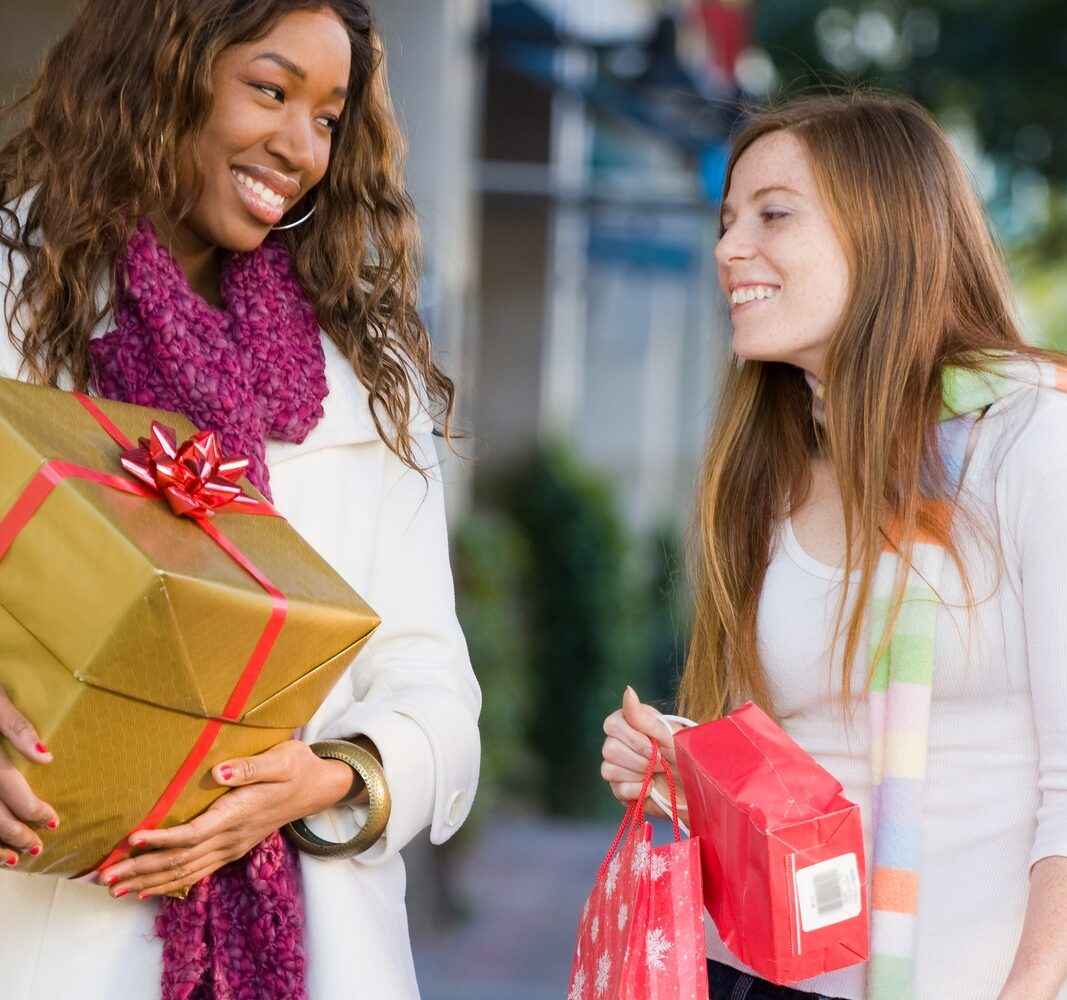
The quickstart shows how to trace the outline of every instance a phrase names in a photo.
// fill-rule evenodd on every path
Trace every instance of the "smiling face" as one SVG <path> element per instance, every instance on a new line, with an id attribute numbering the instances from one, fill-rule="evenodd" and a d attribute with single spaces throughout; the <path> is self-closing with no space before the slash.
<path id="1" fill-rule="evenodd" d="M 715 249 L 721 287 L 730 304 L 734 352 L 744 359 L 785 362 L 796 365 L 822 379 L 825 351 L 843 313 L 849 295 L 849 268 L 845 252 L 816 184 L 804 144 L 789 132 L 779 130 L 760 137 L 742 154 L 734 166 L 722 210 L 723 233 Z"/>
<path id="2" fill-rule="evenodd" d="M 190 217 L 172 235 L 178 252 L 196 254 L 200 249 L 219 248 L 235 251 L 255 250 L 281 218 L 324 177 L 328 165 L 333 134 L 344 108 L 351 58 L 350 42 L 344 26 L 331 10 L 301 11 L 285 15 L 266 36 L 256 41 L 227 48 L 217 59 L 212 71 L 214 93 L 212 111 L 197 144 L 202 166 L 203 191 Z M 183 184 L 191 188 L 191 157 L 183 159 Z"/>

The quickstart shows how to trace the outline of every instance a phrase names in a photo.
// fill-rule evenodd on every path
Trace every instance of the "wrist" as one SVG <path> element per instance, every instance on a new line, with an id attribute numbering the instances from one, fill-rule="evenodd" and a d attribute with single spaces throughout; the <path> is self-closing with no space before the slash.
<path id="1" fill-rule="evenodd" d="M 369 803 L 369 797 L 365 782 L 360 774 L 342 760 L 316 757 L 318 763 L 324 804 L 321 808 L 330 808 L 340 804 L 351 805 L 365 805 Z M 371 739 L 360 734 L 345 741 L 356 745 L 371 753 L 378 762 L 382 763 L 381 755 L 377 747 Z"/>
<path id="2" fill-rule="evenodd" d="M 323 800 L 327 804 L 322 808 L 332 808 L 347 799 L 353 804 L 357 803 L 360 797 L 365 797 L 366 793 L 365 785 L 360 775 L 341 760 L 317 758 L 320 766 Z"/>

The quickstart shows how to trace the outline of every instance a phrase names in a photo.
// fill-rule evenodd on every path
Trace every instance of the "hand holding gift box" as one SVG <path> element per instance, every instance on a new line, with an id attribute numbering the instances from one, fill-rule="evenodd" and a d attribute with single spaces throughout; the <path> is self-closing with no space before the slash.
<path id="1" fill-rule="evenodd" d="M 768 980 L 786 985 L 868 959 L 868 906 L 863 834 L 859 807 L 842 796 L 842 785 L 751 701 L 721 719 L 679 731 L 673 735 L 679 770 L 685 789 L 691 832 L 700 839 L 705 903 L 725 944 L 740 960 Z"/>
<path id="2" fill-rule="evenodd" d="M 61 817 L 59 829 L 44 836 L 45 850 L 19 865 L 23 870 L 75 876 L 126 855 L 132 830 L 185 823 L 225 792 L 208 773 L 214 764 L 229 757 L 254 755 L 288 739 L 308 721 L 378 623 L 373 611 L 253 490 L 202 436 L 180 457 L 177 444 L 196 432 L 181 416 L 0 379 L 0 684 L 55 755 L 51 765 L 34 764 L 0 740 L 13 764 Z M 176 428 L 173 438 L 157 427 L 139 450 L 154 422 Z"/>

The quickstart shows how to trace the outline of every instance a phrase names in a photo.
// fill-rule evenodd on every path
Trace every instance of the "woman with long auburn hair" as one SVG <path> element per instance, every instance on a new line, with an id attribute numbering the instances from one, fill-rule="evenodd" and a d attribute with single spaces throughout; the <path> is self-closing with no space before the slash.
<path id="1" fill-rule="evenodd" d="M 455 614 L 434 424 L 450 439 L 454 386 L 436 365 L 416 309 L 417 237 L 414 212 L 402 182 L 402 142 L 389 101 L 383 50 L 366 0 L 85 0 L 70 30 L 51 49 L 29 93 L 5 112 L 21 116 L 0 154 L 0 266 L 5 330 L 0 338 L 0 375 L 181 413 L 220 436 L 226 453 L 248 455 L 251 481 L 376 611 L 383 623 L 307 725 L 268 753 L 220 762 L 202 777 L 229 789 L 197 820 L 167 829 L 140 829 L 129 839 L 141 851 L 83 879 L 19 873 L 20 859 L 49 852 L 49 832 L 65 819 L 0 755 L 0 960 L 4 1000 L 40 998 L 259 998 L 263 1000 L 418 997 L 405 914 L 402 848 L 427 827 L 435 844 L 450 838 L 469 813 L 478 779 L 480 693 Z M 0 726 L 7 750 L 49 769 L 66 767 L 0 690 Z M 311 747 L 325 739 L 343 755 L 331 760 Z M 308 834 L 292 843 L 278 831 L 294 823 Z M 136 760 L 137 733 L 116 733 Z"/>
<path id="2" fill-rule="evenodd" d="M 735 360 L 726 375 L 701 474 L 690 547 L 695 616 L 678 709 L 692 720 L 714 720 L 750 698 L 775 716 L 790 735 L 843 784 L 846 796 L 861 806 L 868 862 L 871 939 L 870 960 L 783 988 L 763 981 L 732 955 L 708 920 L 709 973 L 714 996 L 1002 1000 L 1067 997 L 1067 618 L 1062 599 L 1067 561 L 1067 372 L 1064 355 L 1026 345 L 1015 322 L 1006 271 L 964 166 L 935 122 L 920 106 L 902 97 L 862 92 L 796 99 L 754 114 L 737 137 L 727 171 L 717 255 L 720 282 L 730 305 Z M 627 689 L 622 708 L 606 718 L 602 772 L 619 801 L 634 800 L 654 738 L 673 767 L 672 731 L 686 720 L 662 715 Z"/>

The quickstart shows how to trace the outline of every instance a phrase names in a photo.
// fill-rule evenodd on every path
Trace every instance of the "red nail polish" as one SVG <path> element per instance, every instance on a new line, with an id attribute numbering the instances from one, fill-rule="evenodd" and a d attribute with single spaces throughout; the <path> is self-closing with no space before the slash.
<path id="1" fill-rule="evenodd" d="M 35 749 L 36 749 L 38 753 L 43 754 L 49 753 L 48 749 L 42 742 L 38 741 L 35 745 Z"/>
<path id="2" fill-rule="evenodd" d="M 40 854 L 42 849 L 40 845 L 35 845 L 30 848 L 29 852 L 32 856 L 36 856 Z"/>
<path id="3" fill-rule="evenodd" d="M 56 829 L 58 826 L 58 822 L 54 817 L 48 821 L 47 825 L 49 829 Z"/>
<path id="4" fill-rule="evenodd" d="M 18 859 L 17 855 L 10 852 L 5 860 L 7 865 L 13 867 L 17 865 Z"/>
<path id="5" fill-rule="evenodd" d="M 114 898 L 119 898 L 127 894 L 129 890 L 124 888 L 114 893 Z"/>
<path id="6" fill-rule="evenodd" d="M 110 886 L 118 880 L 118 876 L 113 873 L 109 873 L 103 876 L 103 881 L 105 885 Z"/>
<path id="7" fill-rule="evenodd" d="M 228 781 L 232 777 L 233 771 L 230 766 L 224 766 L 221 770 L 221 776 L 224 781 Z"/>

